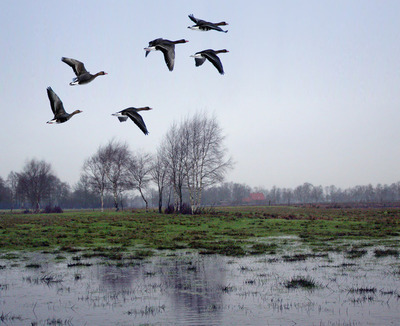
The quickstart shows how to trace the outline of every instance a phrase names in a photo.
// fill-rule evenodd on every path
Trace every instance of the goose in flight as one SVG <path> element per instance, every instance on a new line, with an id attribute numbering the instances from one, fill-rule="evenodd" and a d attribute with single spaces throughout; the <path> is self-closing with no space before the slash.
<path id="1" fill-rule="evenodd" d="M 116 116 L 117 116 L 121 123 L 122 122 L 126 121 L 129 117 L 142 131 L 146 136 L 149 133 L 147 129 L 144 121 L 140 114 L 137 112 L 147 110 L 151 110 L 151 108 L 149 107 L 142 107 L 140 108 L 130 107 L 115 113 L 111 115 Z"/>
<path id="2" fill-rule="evenodd" d="M 205 61 L 206 59 L 210 61 L 216 68 L 220 74 L 224 74 L 224 72 L 222 64 L 217 54 L 221 53 L 225 53 L 229 52 L 229 51 L 225 49 L 219 50 L 216 51 L 211 49 L 209 49 L 198 52 L 190 56 L 195 58 L 195 63 L 196 67 L 202 65 Z"/>
<path id="3" fill-rule="evenodd" d="M 79 84 L 80 85 L 86 84 L 92 81 L 98 76 L 102 75 L 106 75 L 107 73 L 103 71 L 101 71 L 93 75 L 86 70 L 83 63 L 75 59 L 70 58 L 62 57 L 62 61 L 70 66 L 73 70 L 77 77 L 76 76 L 70 84 L 71 86 Z"/>
<path id="4" fill-rule="evenodd" d="M 54 115 L 53 119 L 48 121 L 47 124 L 63 123 L 67 121 L 74 115 L 83 111 L 79 110 L 76 110 L 70 114 L 66 112 L 63 106 L 62 102 L 55 92 L 53 91 L 51 87 L 47 87 L 47 92 L 50 102 L 52 111 Z"/>
<path id="5" fill-rule="evenodd" d="M 178 40 L 176 41 L 172 41 L 160 38 L 150 41 L 148 47 L 143 49 L 146 51 L 145 56 L 146 58 L 150 52 L 150 51 L 154 50 L 158 50 L 162 51 L 166 63 L 169 70 L 172 71 L 174 67 L 175 53 L 175 44 L 184 43 L 188 42 L 187 40 L 183 39 Z"/>
<path id="6" fill-rule="evenodd" d="M 225 26 L 229 24 L 225 22 L 213 23 L 201 19 L 195 18 L 193 14 L 189 15 L 188 17 L 196 24 L 188 27 L 189 29 L 203 31 L 215 30 L 220 32 L 224 32 L 226 33 L 229 31 L 225 30 L 227 31 L 222 30 L 219 26 Z"/>

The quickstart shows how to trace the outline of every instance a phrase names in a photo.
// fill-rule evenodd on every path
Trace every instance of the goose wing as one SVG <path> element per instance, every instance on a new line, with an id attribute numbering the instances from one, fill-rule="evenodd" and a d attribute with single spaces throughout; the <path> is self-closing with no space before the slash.
<path id="1" fill-rule="evenodd" d="M 205 62 L 206 58 L 203 56 L 201 57 L 195 57 L 195 65 L 196 67 L 201 65 Z"/>
<path id="2" fill-rule="evenodd" d="M 137 112 L 135 108 L 128 108 L 122 111 L 122 112 L 130 118 L 142 131 L 146 136 L 148 134 L 148 130 L 147 129 L 144 121 L 140 114 L 138 113 Z"/>
<path id="3" fill-rule="evenodd" d="M 195 18 L 193 14 L 188 15 L 189 18 L 196 24 L 197 24 L 202 21 L 202 20 Z"/>
<path id="4" fill-rule="evenodd" d="M 224 32 L 220 27 L 212 23 L 208 22 L 203 22 L 205 23 L 201 25 L 201 27 L 207 30 L 212 30 L 210 29 L 214 30 Z"/>
<path id="5" fill-rule="evenodd" d="M 47 92 L 50 102 L 52 111 L 55 116 L 61 115 L 66 113 L 65 109 L 64 109 L 62 101 L 60 99 L 57 94 L 53 91 L 51 87 L 49 87 L 47 88 Z"/>
<path id="6" fill-rule="evenodd" d="M 219 72 L 220 74 L 224 74 L 223 67 L 221 62 L 218 56 L 212 51 L 204 51 L 206 52 L 202 52 L 202 55 L 206 57 L 215 67 Z"/>
<path id="7" fill-rule="evenodd" d="M 196 25 L 200 27 L 200 29 L 205 30 L 207 31 L 212 29 L 215 30 L 219 31 L 223 31 L 220 27 L 213 23 L 200 19 L 195 18 L 193 15 L 194 14 L 192 14 L 188 16 Z"/>
<path id="8" fill-rule="evenodd" d="M 163 53 L 165 61 L 169 70 L 172 71 L 174 67 L 175 51 L 175 45 L 172 43 L 168 44 L 164 43 L 160 44 L 159 44 L 155 47 Z"/>
<path id="9" fill-rule="evenodd" d="M 85 68 L 83 63 L 77 60 L 70 58 L 62 57 L 62 61 L 70 66 L 73 70 L 77 77 L 85 73 L 89 73 L 88 72 Z"/>

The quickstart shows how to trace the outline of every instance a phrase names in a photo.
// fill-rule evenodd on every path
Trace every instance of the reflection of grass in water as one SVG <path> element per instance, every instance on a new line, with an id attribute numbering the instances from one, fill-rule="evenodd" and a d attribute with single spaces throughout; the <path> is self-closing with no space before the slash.
<path id="1" fill-rule="evenodd" d="M 51 274 L 46 274 L 40 277 L 33 277 L 27 276 L 29 277 L 24 277 L 23 280 L 29 283 L 38 284 L 43 283 L 49 285 L 50 285 L 54 283 L 59 283 L 63 282 L 63 280 L 61 276 L 59 276 Z"/>
<path id="2" fill-rule="evenodd" d="M 358 287 L 354 288 L 350 288 L 349 290 L 349 293 L 356 293 L 360 294 L 367 293 L 376 293 L 377 289 L 374 287 Z"/>
<path id="3" fill-rule="evenodd" d="M 55 318 L 49 318 L 44 321 L 40 321 L 40 323 L 39 323 L 35 321 L 31 323 L 32 326 L 45 325 L 49 325 L 66 326 L 73 325 L 72 322 L 72 318 L 67 319 Z"/>
<path id="4" fill-rule="evenodd" d="M 150 306 L 146 305 L 144 308 L 140 309 L 132 309 L 127 312 L 128 315 L 132 315 L 137 316 L 137 315 L 144 316 L 153 316 L 157 314 L 162 313 L 165 309 L 165 305 L 154 306 Z"/>
<path id="5" fill-rule="evenodd" d="M 378 290 L 374 287 L 355 287 L 349 289 L 348 292 L 354 295 L 358 295 L 355 297 L 350 299 L 350 301 L 356 304 L 361 304 L 370 301 L 374 301 L 375 299 L 375 294 Z"/>
<path id="6" fill-rule="evenodd" d="M 67 264 L 68 269 L 69 268 L 74 267 L 88 267 L 93 265 L 90 263 L 76 262 L 78 263 L 71 263 Z"/>

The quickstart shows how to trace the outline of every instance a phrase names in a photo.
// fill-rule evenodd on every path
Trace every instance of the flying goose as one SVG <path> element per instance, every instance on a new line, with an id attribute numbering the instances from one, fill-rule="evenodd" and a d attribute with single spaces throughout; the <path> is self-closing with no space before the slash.
<path id="1" fill-rule="evenodd" d="M 219 72 L 220 74 L 224 74 L 224 72 L 222 64 L 217 54 L 221 53 L 225 53 L 229 52 L 229 51 L 225 49 L 219 50 L 216 51 L 211 49 L 209 49 L 198 52 L 190 56 L 195 58 L 195 65 L 198 66 L 202 65 L 207 58 L 216 68 Z"/>
<path id="2" fill-rule="evenodd" d="M 83 112 L 79 110 L 76 110 L 70 114 L 66 112 L 63 106 L 62 102 L 55 92 L 53 91 L 51 87 L 47 87 L 47 92 L 50 102 L 52 111 L 54 115 L 53 119 L 48 121 L 47 124 L 63 123 L 67 121 L 74 115 L 78 113 L 79 113 Z"/>
<path id="3" fill-rule="evenodd" d="M 130 107 L 115 113 L 111 115 L 116 116 L 117 116 L 121 123 L 122 122 L 126 121 L 129 117 L 142 131 L 146 136 L 149 133 L 147 129 L 143 119 L 139 113 L 137 112 L 147 110 L 151 110 L 151 108 L 149 107 L 142 107 L 140 108 Z"/>
<path id="4" fill-rule="evenodd" d="M 225 26 L 229 24 L 225 22 L 213 23 L 200 19 L 195 18 L 193 14 L 189 15 L 188 17 L 196 24 L 192 26 L 188 26 L 189 29 L 203 31 L 215 30 L 220 32 L 224 32 L 226 33 L 229 31 L 225 30 L 227 31 L 222 30 L 219 26 Z"/>
<path id="5" fill-rule="evenodd" d="M 79 85 L 86 84 L 90 82 L 96 78 L 98 76 L 102 75 L 106 75 L 107 73 L 103 71 L 101 71 L 93 75 L 88 72 L 85 68 L 83 63 L 75 59 L 70 58 L 62 57 L 62 61 L 70 66 L 73 70 L 77 77 L 76 76 L 70 84 L 72 86 L 79 84 Z"/>
<path id="6" fill-rule="evenodd" d="M 162 51 L 166 63 L 169 70 L 172 71 L 174 67 L 175 51 L 175 44 L 184 43 L 188 42 L 187 40 L 183 39 L 178 40 L 176 41 L 172 41 L 160 38 L 150 41 L 148 47 L 143 49 L 146 51 L 145 56 L 146 58 L 150 52 L 150 51 L 154 50 L 158 50 Z"/>

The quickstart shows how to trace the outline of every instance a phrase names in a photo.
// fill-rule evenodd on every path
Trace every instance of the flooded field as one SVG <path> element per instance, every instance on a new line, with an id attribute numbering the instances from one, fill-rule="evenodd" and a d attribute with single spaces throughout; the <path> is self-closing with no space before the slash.
<path id="1" fill-rule="evenodd" d="M 303 248 L 296 248 L 297 238 L 285 238 L 286 249 L 275 253 L 241 257 L 228 257 L 217 255 L 201 255 L 195 252 L 181 251 L 165 253 L 142 260 L 128 259 L 115 261 L 99 257 L 86 257 L 79 252 L 62 254 L 14 252 L 0 255 L 0 325 L 261 325 L 398 325 L 400 321 L 400 263 L 397 251 L 381 245 L 377 241 L 371 244 L 353 243 L 347 244 L 345 251 L 313 252 Z"/>

